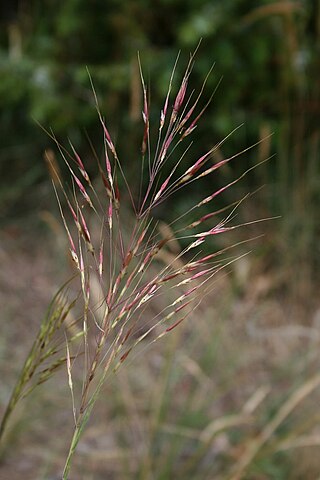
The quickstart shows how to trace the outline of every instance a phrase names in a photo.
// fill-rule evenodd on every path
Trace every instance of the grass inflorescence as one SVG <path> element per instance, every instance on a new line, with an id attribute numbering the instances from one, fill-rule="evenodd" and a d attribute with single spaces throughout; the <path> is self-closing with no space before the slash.
<path id="1" fill-rule="evenodd" d="M 174 194 L 212 174 L 245 151 L 213 162 L 214 154 L 226 139 L 219 142 L 207 151 L 197 153 L 196 157 L 190 160 L 190 142 L 179 157 L 174 157 L 183 142 L 188 143 L 212 98 L 201 107 L 202 96 L 207 80 L 207 76 L 198 94 L 189 91 L 188 85 L 194 62 L 194 53 L 190 59 L 176 94 L 172 95 L 176 68 L 175 63 L 159 120 L 155 147 L 150 138 L 150 112 L 149 95 L 139 60 L 143 98 L 142 120 L 144 125 L 141 146 L 141 160 L 137 165 L 139 194 L 135 196 L 126 176 L 108 125 L 100 109 L 97 96 L 92 82 L 93 95 L 103 135 L 104 159 L 98 162 L 99 188 L 90 177 L 84 161 L 70 142 L 70 153 L 53 136 L 73 180 L 71 193 L 65 188 L 55 169 L 54 186 L 69 244 L 70 253 L 80 280 L 81 330 L 76 336 L 78 343 L 74 354 L 73 336 L 67 335 L 65 353 L 58 361 L 66 366 L 72 398 L 75 427 L 63 475 L 64 480 L 68 478 L 73 456 L 85 426 L 108 375 L 121 367 L 140 342 L 147 340 L 149 344 L 167 336 L 193 313 L 212 287 L 212 278 L 222 269 L 234 261 L 236 257 L 225 258 L 225 253 L 235 245 L 210 253 L 207 244 L 209 239 L 238 227 L 231 224 L 235 210 L 241 201 L 234 203 L 222 219 L 218 215 L 228 210 L 210 208 L 214 199 L 236 183 L 249 171 L 199 200 L 167 228 L 170 234 L 164 235 L 154 214 L 156 208 L 172 199 Z M 25 378 L 29 377 L 30 356 L 10 404 L 3 426 L 24 389 Z M 49 316 L 49 337 L 59 329 L 73 304 L 61 305 L 61 313 L 54 322 Z M 176 252 L 163 266 L 158 261 L 163 253 L 179 240 L 183 240 L 183 248 L 171 249 Z M 80 392 L 74 384 L 72 372 L 76 361 L 80 361 L 83 378 Z M 150 305 L 156 302 L 162 307 L 155 314 L 151 312 Z M 93 226 L 99 223 L 98 236 Z M 48 349 L 46 355 L 55 351 Z M 32 349 L 31 358 L 36 356 Z M 131 210 L 128 214 L 128 202 Z"/>

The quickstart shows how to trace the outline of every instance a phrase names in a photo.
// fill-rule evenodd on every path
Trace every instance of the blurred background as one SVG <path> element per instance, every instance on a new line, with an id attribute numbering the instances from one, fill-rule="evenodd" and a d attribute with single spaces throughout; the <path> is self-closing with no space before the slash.
<path id="1" fill-rule="evenodd" d="M 81 446 L 73 479 L 123 478 L 160 479 L 181 478 L 313 479 L 319 476 L 318 378 L 320 335 L 319 269 L 320 144 L 320 1 L 220 0 L 13 0 L 0 3 L 0 280 L 2 312 L 0 351 L 4 385 L 0 394 L 0 403 L 4 407 L 18 370 L 52 293 L 72 270 L 65 260 L 66 245 L 44 152 L 48 150 L 68 179 L 54 142 L 44 130 L 53 133 L 64 146 L 71 140 L 92 176 L 97 170 L 93 149 L 101 156 L 103 142 L 89 77 L 89 71 L 129 182 L 136 181 L 135 162 L 140 160 L 142 94 L 137 54 L 139 50 L 145 79 L 151 93 L 151 120 L 157 121 L 177 53 L 181 51 L 176 77 L 182 74 L 190 54 L 201 40 L 190 82 L 198 91 L 214 63 L 203 97 L 203 105 L 215 90 L 214 97 L 193 136 L 194 147 L 209 148 L 242 124 L 216 154 L 218 159 L 260 143 L 217 173 L 214 187 L 222 186 L 265 159 L 269 159 L 217 200 L 217 209 L 259 189 L 240 207 L 239 216 L 242 222 L 271 217 L 281 217 L 238 233 L 234 241 L 264 233 L 264 237 L 256 242 L 250 256 L 233 267 L 228 277 L 223 276 L 198 316 L 196 332 L 191 323 L 184 333 L 173 334 L 170 345 L 159 345 L 113 379 L 107 402 L 101 404 Z M 2 464 L 3 478 L 50 479 L 60 470 L 72 420 L 65 375 L 61 374 L 57 383 L 41 390 L 28 404 L 27 417 L 18 418 Z M 178 194 L 170 211 L 158 212 L 164 223 L 186 210 L 192 199 Z M 243 468 L 251 444 L 258 448 Z M 11 449 L 20 449 L 18 466 Z M 67 439 L 57 443 L 55 434 Z"/>

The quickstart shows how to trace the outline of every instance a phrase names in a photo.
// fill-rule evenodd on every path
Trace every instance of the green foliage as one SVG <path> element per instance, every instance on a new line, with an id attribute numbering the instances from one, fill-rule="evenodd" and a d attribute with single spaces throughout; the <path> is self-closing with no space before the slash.
<path id="1" fill-rule="evenodd" d="M 181 49 L 184 56 L 203 39 L 199 55 L 193 71 L 193 84 L 200 86 L 212 63 L 217 64 L 208 82 L 207 97 L 214 90 L 221 76 L 223 81 L 208 110 L 207 121 L 196 133 L 194 143 L 195 148 L 209 147 L 241 123 L 246 126 L 228 141 L 229 151 L 239 150 L 274 132 L 270 144 L 246 155 L 246 166 L 255 162 L 260 154 L 266 156 L 276 153 L 276 157 L 266 167 L 253 172 L 245 189 L 265 183 L 271 184 L 272 196 L 268 195 L 261 209 L 284 216 L 282 237 L 284 245 L 294 236 L 297 228 L 303 230 L 303 246 L 296 242 L 286 264 L 291 265 L 296 254 L 303 263 L 311 250 L 317 249 L 316 213 L 319 202 L 319 153 L 318 108 L 319 84 L 316 80 L 320 59 L 319 2 L 276 2 L 268 0 L 189 1 L 175 0 L 138 1 L 68 0 L 38 2 L 34 0 L 5 16 L 0 40 L 1 108 L 0 121 L 2 136 L 0 172 L 4 184 L 0 188 L 0 211 L 10 213 L 10 208 L 21 201 L 26 209 L 27 187 L 45 179 L 47 175 L 42 160 L 43 149 L 51 143 L 36 125 L 34 119 L 61 137 L 70 137 L 79 152 L 92 158 L 84 133 L 84 129 L 100 154 L 102 146 L 86 66 L 90 71 L 99 96 L 102 112 L 111 118 L 118 149 L 123 158 L 133 162 L 130 153 L 138 135 L 136 121 L 141 114 L 141 97 L 139 93 L 139 73 L 136 67 L 136 52 L 140 50 L 143 63 L 146 67 L 147 82 L 153 85 L 154 116 L 158 114 L 177 51 Z M 237 171 L 243 171 L 243 160 L 230 166 Z M 33 172 L 27 185 L 21 180 L 29 171 Z M 230 153 L 224 146 L 222 156 Z"/>

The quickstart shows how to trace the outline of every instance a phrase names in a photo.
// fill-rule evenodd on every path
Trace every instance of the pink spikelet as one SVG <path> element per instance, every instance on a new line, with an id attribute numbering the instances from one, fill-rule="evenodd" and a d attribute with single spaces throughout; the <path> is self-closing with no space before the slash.
<path id="1" fill-rule="evenodd" d="M 102 278 L 103 271 L 104 253 L 104 245 L 102 240 L 100 247 L 99 254 L 99 255 L 98 274 L 99 272 L 100 281 Z"/>
<path id="2" fill-rule="evenodd" d="M 108 178 L 111 188 L 113 188 L 113 181 L 111 165 L 109 158 L 108 153 L 109 152 L 105 151 L 105 155 L 106 167 Z"/>
<path id="3" fill-rule="evenodd" d="M 169 83 L 168 89 L 163 108 L 161 111 L 160 116 L 160 123 L 159 132 L 160 130 L 160 133 L 164 126 L 166 118 L 169 102 L 169 100 L 172 88 L 172 84 L 177 64 L 179 57 L 179 53 L 174 64 L 172 71 Z"/>
<path id="4" fill-rule="evenodd" d="M 147 93 L 145 87 L 144 90 L 144 108 L 142 114 L 144 125 L 145 125 L 142 143 L 142 154 L 145 155 L 147 148 L 148 139 L 149 133 L 149 109 L 147 99 Z"/>
<path id="5" fill-rule="evenodd" d="M 101 123 L 103 128 L 104 133 L 107 144 L 114 156 L 116 157 L 116 151 L 113 143 L 109 132 L 102 118 L 100 118 Z"/>
<path id="6" fill-rule="evenodd" d="M 83 185 L 81 182 L 73 172 L 72 171 L 72 175 L 76 183 L 79 188 L 80 191 L 84 198 L 93 210 L 93 207 L 94 209 L 92 202 Z"/>
<path id="7" fill-rule="evenodd" d="M 167 186 L 170 180 L 171 176 L 169 176 L 163 183 L 160 188 L 156 195 L 155 194 L 154 203 L 155 203 L 163 193 Z"/>
<path id="8" fill-rule="evenodd" d="M 172 122 L 175 122 L 176 119 L 179 111 L 183 103 L 185 96 L 187 88 L 188 82 L 188 78 L 186 75 L 183 79 L 182 83 L 179 90 L 174 103 L 172 115 Z"/>
<path id="9" fill-rule="evenodd" d="M 110 231 L 112 230 L 112 220 L 113 210 L 112 201 L 110 198 L 109 205 L 107 218 L 108 222 Z"/>
<path id="10" fill-rule="evenodd" d="M 79 155 L 70 141 L 70 143 L 71 147 L 74 154 L 79 167 L 79 169 L 82 175 L 87 182 L 91 185 L 90 179 L 88 174 L 85 169 L 84 165 Z"/>

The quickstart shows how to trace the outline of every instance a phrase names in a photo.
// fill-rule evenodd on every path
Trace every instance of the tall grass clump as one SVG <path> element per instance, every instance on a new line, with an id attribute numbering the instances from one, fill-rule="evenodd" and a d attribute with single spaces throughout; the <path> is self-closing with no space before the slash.
<path id="1" fill-rule="evenodd" d="M 144 124 L 140 160 L 136 162 L 137 187 L 132 188 L 125 174 L 107 123 L 100 109 L 92 81 L 94 99 L 103 134 L 104 150 L 103 160 L 98 161 L 98 172 L 101 183 L 100 187 L 90 178 L 87 165 L 70 142 L 70 151 L 62 147 L 52 135 L 70 173 L 73 187 L 67 190 L 60 179 L 55 178 L 54 186 L 73 261 L 80 283 L 80 297 L 76 302 L 81 305 L 80 332 L 72 336 L 66 327 L 64 355 L 60 361 L 66 365 L 73 406 L 74 430 L 62 478 L 68 479 L 72 460 L 82 434 L 108 375 L 123 365 L 133 350 L 146 339 L 151 343 L 165 337 L 191 315 L 212 287 L 212 279 L 217 272 L 236 259 L 224 254 L 235 245 L 213 252 L 208 250 L 211 238 L 235 228 L 230 224 L 238 203 L 221 211 L 212 207 L 214 199 L 240 180 L 247 172 L 226 185 L 195 201 L 194 205 L 170 225 L 172 235 L 161 236 L 154 211 L 161 205 L 172 200 L 175 193 L 209 176 L 245 151 L 213 162 L 214 153 L 226 139 L 222 140 L 207 151 L 197 152 L 191 161 L 189 137 L 195 130 L 212 97 L 203 104 L 202 97 L 208 76 L 197 94 L 187 89 L 194 62 L 194 53 L 190 59 L 180 84 L 173 96 L 176 64 L 173 69 L 157 128 L 157 140 L 152 143 L 150 132 L 151 127 L 149 93 L 140 67 L 143 98 L 142 116 Z M 174 259 L 163 266 L 157 260 L 170 243 L 179 239 L 183 246 Z M 79 363 L 83 376 L 80 389 L 73 380 L 74 362 Z M 154 302 L 161 307 L 155 315 L 149 307 Z M 53 353 L 51 349 L 41 342 L 40 347 Z M 53 330 L 59 330 L 63 322 L 59 322 Z M 73 303 L 63 308 L 69 311 Z M 94 227 L 98 223 L 98 234 Z M 32 376 L 29 371 L 27 381 Z"/>

